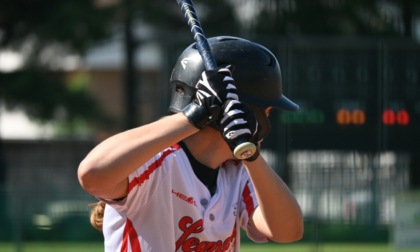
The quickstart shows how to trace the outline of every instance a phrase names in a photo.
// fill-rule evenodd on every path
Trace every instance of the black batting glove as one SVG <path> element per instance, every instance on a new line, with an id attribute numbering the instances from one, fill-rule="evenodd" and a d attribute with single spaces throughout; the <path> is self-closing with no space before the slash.
<path id="1" fill-rule="evenodd" d="M 228 145 L 232 152 L 233 152 L 237 145 L 238 145 L 243 141 L 252 142 L 258 148 L 254 155 L 245 160 L 250 161 L 254 161 L 260 155 L 259 150 L 258 135 L 259 127 L 258 122 L 253 111 L 249 107 L 243 103 L 237 100 L 228 100 L 223 107 L 223 116 L 220 122 L 220 131 L 224 139 Z"/>
<path id="2" fill-rule="evenodd" d="M 196 85 L 197 91 L 193 101 L 183 109 L 183 113 L 194 126 L 200 129 L 204 128 L 208 124 L 212 121 L 219 121 L 222 114 L 222 107 L 225 102 L 230 99 L 238 100 L 238 98 L 235 84 L 230 71 L 228 68 L 219 68 L 215 70 L 204 71 L 201 78 Z"/>

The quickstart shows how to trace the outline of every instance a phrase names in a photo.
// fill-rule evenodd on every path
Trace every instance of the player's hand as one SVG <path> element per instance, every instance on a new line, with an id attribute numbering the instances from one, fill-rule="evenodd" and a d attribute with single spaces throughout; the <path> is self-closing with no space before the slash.
<path id="1" fill-rule="evenodd" d="M 229 68 L 219 68 L 219 69 L 208 71 L 204 71 L 201 78 L 198 82 L 196 86 L 197 90 L 196 97 L 196 101 L 200 106 L 204 106 L 210 113 L 215 107 L 218 107 L 220 112 L 223 105 L 228 99 L 234 100 L 238 100 L 237 90 Z"/>
<path id="2" fill-rule="evenodd" d="M 252 161 L 256 159 L 259 155 L 259 150 L 258 135 L 259 127 L 258 122 L 253 112 L 248 106 L 241 102 L 237 100 L 228 100 L 223 107 L 223 117 L 220 121 L 220 130 L 223 137 L 226 142 L 229 146 L 232 151 L 234 151 L 235 147 L 239 144 L 243 142 L 250 142 L 254 143 L 257 148 L 255 154 L 245 160 Z"/>
<path id="3" fill-rule="evenodd" d="M 222 114 L 222 106 L 228 100 L 238 100 L 236 87 L 230 71 L 228 68 L 217 68 L 219 69 L 208 71 L 204 71 L 201 78 L 196 85 L 197 90 L 195 98 L 183 111 L 184 115 L 188 118 L 190 122 L 198 128 L 203 128 L 211 121 L 219 121 Z"/>

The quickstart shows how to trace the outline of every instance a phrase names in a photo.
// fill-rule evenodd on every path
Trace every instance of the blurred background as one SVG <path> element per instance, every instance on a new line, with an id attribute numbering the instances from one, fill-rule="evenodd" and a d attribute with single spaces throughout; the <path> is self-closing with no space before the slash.
<path id="1" fill-rule="evenodd" d="M 323 251 L 323 244 L 342 242 L 386 244 L 385 248 L 420 250 L 420 0 L 195 0 L 195 5 L 207 37 L 222 35 L 240 36 L 265 45 L 277 56 L 282 70 L 284 93 L 302 107 L 298 113 L 276 112 L 271 114 L 272 133 L 264 143 L 262 153 L 295 193 L 305 215 L 305 235 L 301 243 L 309 244 L 304 251 Z M 115 133 L 155 120 L 167 113 L 170 96 L 169 80 L 173 65 L 180 54 L 193 40 L 176 1 L 104 0 L 32 0 L 1 0 L 0 8 L 0 243 L 9 244 L 10 251 L 23 251 L 24 244 L 32 242 L 102 242 L 102 234 L 89 226 L 89 205 L 97 200 L 80 189 L 76 174 L 79 163 L 96 144 Z"/>

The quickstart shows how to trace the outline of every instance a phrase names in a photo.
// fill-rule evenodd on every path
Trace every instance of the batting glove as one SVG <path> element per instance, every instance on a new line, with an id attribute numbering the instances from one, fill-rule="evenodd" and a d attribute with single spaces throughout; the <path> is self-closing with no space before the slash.
<path id="1" fill-rule="evenodd" d="M 215 70 L 204 71 L 201 78 L 196 85 L 197 90 L 195 98 L 192 102 L 183 109 L 184 114 L 193 125 L 200 129 L 204 128 L 209 123 L 212 121 L 219 121 L 222 114 L 222 107 L 225 102 L 230 99 L 233 100 L 238 100 L 237 90 L 229 68 L 219 68 Z"/>
<path id="2" fill-rule="evenodd" d="M 245 160 L 250 161 L 254 161 L 260 155 L 259 150 L 258 135 L 259 127 L 258 122 L 253 111 L 249 107 L 237 100 L 230 100 L 223 106 L 223 117 L 220 122 L 221 127 L 220 130 L 223 137 L 226 142 L 229 146 L 232 151 L 234 151 L 235 147 L 242 142 L 252 142 L 257 146 L 257 150 L 254 155 Z"/>

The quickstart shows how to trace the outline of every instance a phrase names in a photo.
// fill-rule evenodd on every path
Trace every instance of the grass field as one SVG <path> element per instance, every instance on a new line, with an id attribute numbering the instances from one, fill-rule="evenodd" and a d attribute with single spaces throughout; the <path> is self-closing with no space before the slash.
<path id="1" fill-rule="evenodd" d="M 241 252 L 273 252 L 277 251 L 282 252 L 416 252 L 420 251 L 420 248 L 406 249 L 396 249 L 388 244 L 378 244 L 342 243 L 336 244 L 330 243 L 317 245 L 313 243 L 297 243 L 281 245 L 275 244 L 253 244 L 247 243 L 242 245 Z M 101 243 L 55 243 L 25 243 L 19 248 L 12 244 L 8 243 L 0 243 L 0 251 L 3 252 L 76 252 L 103 252 L 103 247 Z"/>

